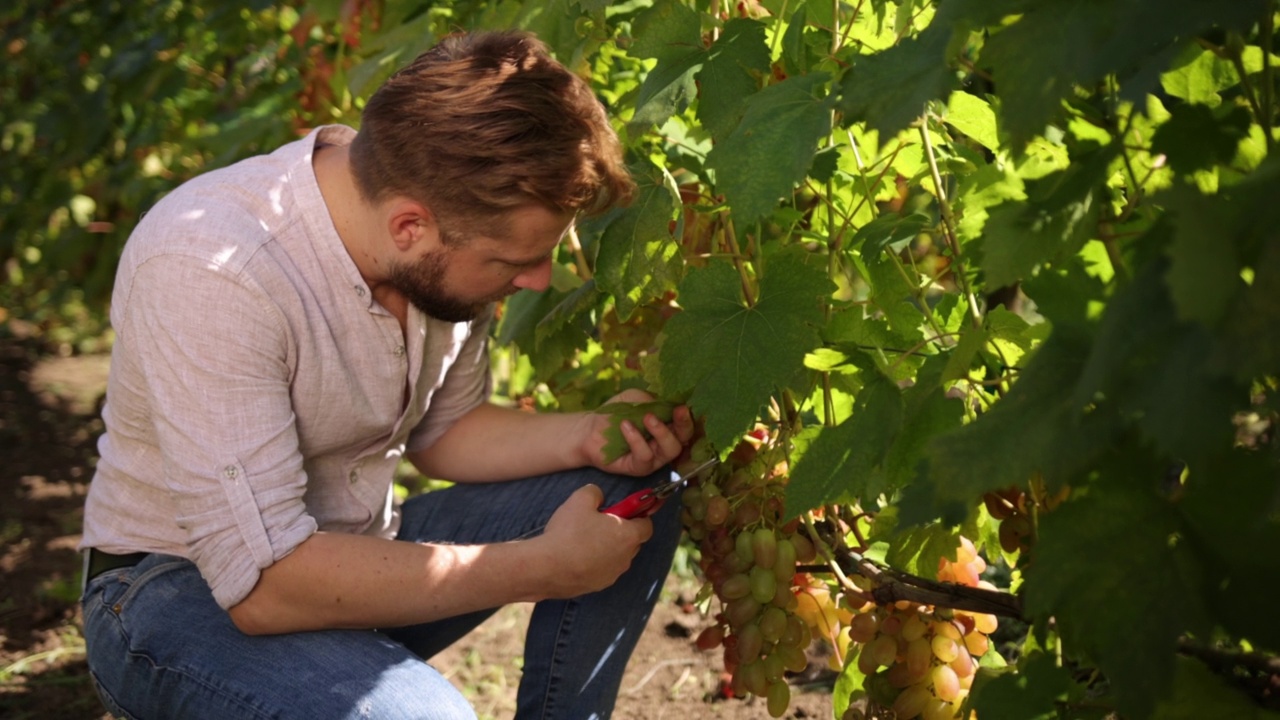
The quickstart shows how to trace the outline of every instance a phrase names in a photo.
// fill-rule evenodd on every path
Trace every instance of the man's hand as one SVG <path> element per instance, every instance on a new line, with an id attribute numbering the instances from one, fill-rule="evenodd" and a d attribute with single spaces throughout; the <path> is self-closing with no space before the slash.
<path id="1" fill-rule="evenodd" d="M 652 414 L 647 414 L 642 421 L 651 438 L 646 439 L 643 433 L 629 421 L 622 421 L 620 430 L 629 447 L 629 451 L 610 463 L 605 463 L 604 448 L 607 442 L 603 434 L 613 420 L 606 414 L 588 413 L 583 417 L 584 427 L 582 452 L 587 464 L 612 473 L 636 476 L 648 475 L 676 459 L 693 436 L 694 426 L 689 409 L 684 405 L 674 409 L 671 424 L 664 423 Z M 650 402 L 654 398 L 641 390 L 631 389 L 614 396 L 607 402 Z"/>
<path id="2" fill-rule="evenodd" d="M 627 570 L 642 544 L 652 536 L 653 522 L 647 518 L 623 519 L 599 512 L 604 496 L 598 486 L 586 485 L 573 493 L 552 515 L 543 534 L 527 542 L 540 547 L 541 556 L 547 558 L 542 579 L 547 585 L 545 598 L 572 598 L 609 587 Z"/>

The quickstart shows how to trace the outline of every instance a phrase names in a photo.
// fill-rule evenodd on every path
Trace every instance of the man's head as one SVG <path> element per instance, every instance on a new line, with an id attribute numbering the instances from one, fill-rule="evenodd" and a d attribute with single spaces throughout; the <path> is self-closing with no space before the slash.
<path id="1" fill-rule="evenodd" d="M 434 215 L 443 232 L 465 236 L 477 229 L 500 235 L 507 210 L 537 204 L 553 212 L 591 214 L 628 199 L 633 186 L 621 160 L 620 147 L 602 107 L 585 82 L 550 57 L 543 43 L 522 32 L 486 32 L 448 37 L 393 75 L 367 102 L 360 129 L 349 154 L 356 185 L 367 202 L 375 203 L 397 195 L 421 201 Z"/>

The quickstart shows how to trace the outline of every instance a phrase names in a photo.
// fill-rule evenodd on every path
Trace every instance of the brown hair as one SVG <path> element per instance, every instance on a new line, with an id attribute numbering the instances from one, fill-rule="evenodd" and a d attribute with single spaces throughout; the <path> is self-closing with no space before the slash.
<path id="1" fill-rule="evenodd" d="M 349 150 L 354 179 L 365 199 L 373 202 L 397 193 L 426 203 L 446 227 L 463 220 L 492 226 L 495 214 L 535 202 L 554 210 L 595 214 L 629 199 L 634 186 L 622 163 L 620 146 L 600 102 L 594 97 L 587 83 L 550 57 L 546 46 L 529 33 L 506 31 L 449 36 L 393 75 L 371 97 L 364 108 L 361 127 Z"/>

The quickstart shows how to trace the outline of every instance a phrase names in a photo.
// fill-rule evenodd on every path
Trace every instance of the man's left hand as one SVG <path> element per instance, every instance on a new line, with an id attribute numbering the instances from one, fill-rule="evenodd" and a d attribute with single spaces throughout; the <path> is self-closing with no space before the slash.
<path id="1" fill-rule="evenodd" d="M 644 428 L 649 434 L 649 439 L 633 424 L 628 420 L 621 421 L 620 430 L 630 450 L 610 463 L 605 464 L 604 449 L 606 442 L 604 432 L 613 421 L 607 414 L 590 413 L 585 417 L 588 425 L 583 451 L 588 464 L 610 473 L 638 476 L 648 475 L 676 459 L 693 436 L 694 424 L 688 407 L 682 405 L 674 408 L 671 423 L 664 423 L 651 413 L 643 417 Z M 640 403 L 653 401 L 653 397 L 640 389 L 625 390 L 612 398 L 607 402 L 621 402 Z"/>

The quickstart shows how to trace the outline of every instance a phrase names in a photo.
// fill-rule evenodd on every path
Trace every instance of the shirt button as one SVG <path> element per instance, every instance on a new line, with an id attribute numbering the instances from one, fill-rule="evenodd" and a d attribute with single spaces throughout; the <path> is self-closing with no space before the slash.
<path id="1" fill-rule="evenodd" d="M 406 351 L 405 347 L 402 345 L 400 345 L 395 348 L 394 353 L 397 358 L 405 356 Z"/>
<path id="2" fill-rule="evenodd" d="M 354 469 L 349 472 L 349 482 L 353 484 L 357 482 L 359 477 L 357 470 Z"/>
<path id="3" fill-rule="evenodd" d="M 233 465 L 228 465 L 223 469 L 223 473 L 226 478 L 230 479 L 234 479 L 238 476 L 238 472 L 237 468 Z"/>
<path id="4" fill-rule="evenodd" d="M 362 298 L 365 296 L 366 291 L 364 286 L 358 285 L 354 287 L 354 289 L 357 295 Z"/>

